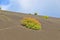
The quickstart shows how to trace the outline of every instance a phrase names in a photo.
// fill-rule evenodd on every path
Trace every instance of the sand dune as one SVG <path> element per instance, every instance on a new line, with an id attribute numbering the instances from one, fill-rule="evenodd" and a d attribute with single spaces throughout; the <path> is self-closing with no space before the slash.
<path id="1" fill-rule="evenodd" d="M 48 17 L 50 18 L 46 19 L 42 18 L 42 16 L 38 16 L 32 15 L 21 13 L 13 12 L 0 10 L 0 40 L 60 40 L 60 18 Z M 41 22 L 42 26 L 42 29 L 40 30 L 33 30 L 26 28 L 25 27 L 21 25 L 20 20 L 24 17 L 32 17 L 37 19 Z"/>

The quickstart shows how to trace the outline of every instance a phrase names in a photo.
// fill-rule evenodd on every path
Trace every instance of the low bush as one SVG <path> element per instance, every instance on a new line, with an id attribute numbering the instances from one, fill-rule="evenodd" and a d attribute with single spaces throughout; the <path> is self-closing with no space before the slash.
<path id="1" fill-rule="evenodd" d="M 1 7 L 0 5 L 0 9 L 1 11 Z"/>
<path id="2" fill-rule="evenodd" d="M 46 19 L 48 19 L 48 16 L 42 16 Z"/>
<path id="3" fill-rule="evenodd" d="M 30 12 L 29 15 L 32 15 Z"/>
<path id="4" fill-rule="evenodd" d="M 23 25 L 28 28 L 30 29 L 37 30 L 41 29 L 41 25 L 38 20 L 35 19 L 30 17 L 26 17 L 28 18 L 23 18 L 22 22 L 21 20 L 22 25 Z"/>
<path id="5" fill-rule="evenodd" d="M 34 15 L 38 15 L 38 13 L 34 13 Z"/>

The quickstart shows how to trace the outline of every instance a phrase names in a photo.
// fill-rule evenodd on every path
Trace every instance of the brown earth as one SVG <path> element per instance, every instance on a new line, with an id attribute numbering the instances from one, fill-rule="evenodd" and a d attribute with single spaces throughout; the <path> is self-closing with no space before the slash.
<path id="1" fill-rule="evenodd" d="M 48 19 L 45 19 L 41 16 L 36 16 L 22 13 L 13 12 L 0 10 L 0 40 L 60 40 L 60 18 L 49 17 Z M 39 20 L 42 26 L 42 29 L 40 30 L 33 30 L 26 28 L 25 27 L 21 25 L 20 20 L 22 20 L 23 17 L 31 17 L 35 18 Z"/>

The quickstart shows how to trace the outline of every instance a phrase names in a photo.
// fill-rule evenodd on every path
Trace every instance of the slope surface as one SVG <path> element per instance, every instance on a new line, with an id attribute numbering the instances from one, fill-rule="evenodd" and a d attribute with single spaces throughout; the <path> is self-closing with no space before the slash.
<path id="1" fill-rule="evenodd" d="M 20 13 L 15 12 L 5 11 L 0 10 L 0 40 L 60 40 L 60 18 L 56 18 L 50 17 L 47 19 L 42 18 L 42 16 L 37 16 L 31 15 Z M 25 27 L 21 25 L 20 20 L 22 20 L 23 17 L 32 17 L 38 19 L 42 25 L 42 30 L 37 30 L 37 31 L 25 28 Z"/>

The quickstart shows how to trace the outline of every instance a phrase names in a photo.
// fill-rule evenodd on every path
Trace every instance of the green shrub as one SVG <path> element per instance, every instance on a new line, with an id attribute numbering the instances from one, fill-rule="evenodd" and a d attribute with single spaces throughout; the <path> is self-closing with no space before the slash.
<path id="1" fill-rule="evenodd" d="M 48 19 L 48 16 L 42 16 L 46 19 Z"/>
<path id="2" fill-rule="evenodd" d="M 0 9 L 1 11 L 1 7 L 0 5 Z"/>
<path id="3" fill-rule="evenodd" d="M 38 13 L 34 13 L 34 15 L 38 15 Z"/>
<path id="4" fill-rule="evenodd" d="M 37 30 L 41 29 L 41 24 L 38 22 L 39 21 L 33 18 L 28 17 L 30 18 L 25 18 L 21 21 L 22 25 L 23 25 L 27 28 L 35 30 Z"/>
<path id="5" fill-rule="evenodd" d="M 30 12 L 29 15 L 32 15 Z"/>

